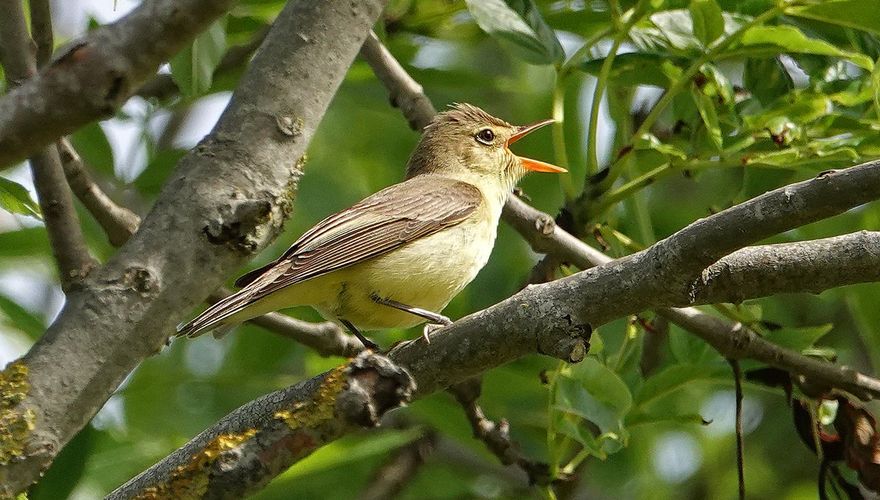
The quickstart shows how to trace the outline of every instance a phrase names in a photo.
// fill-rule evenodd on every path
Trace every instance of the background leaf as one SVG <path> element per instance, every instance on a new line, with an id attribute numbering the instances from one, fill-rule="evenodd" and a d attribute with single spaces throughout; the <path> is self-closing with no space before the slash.
<path id="1" fill-rule="evenodd" d="M 514 53 L 531 63 L 540 65 L 561 63 L 564 57 L 564 52 L 552 29 L 544 21 L 532 0 L 466 0 L 469 11 L 482 30 L 503 42 L 512 49 Z"/>
<path id="2" fill-rule="evenodd" d="M 30 216 L 41 219 L 39 203 L 32 199 L 27 189 L 15 182 L 0 176 L 0 208 L 12 213 Z"/>
<path id="3" fill-rule="evenodd" d="M 722 10 L 714 0 L 692 0 L 689 7 L 693 28 L 693 35 L 706 47 L 724 34 L 724 22 Z"/>
<path id="4" fill-rule="evenodd" d="M 204 94 L 211 86 L 214 70 L 224 54 L 226 47 L 225 19 L 221 18 L 210 25 L 206 31 L 196 37 L 192 44 L 180 52 L 170 60 L 170 64 L 173 78 L 184 95 L 190 97 Z"/>

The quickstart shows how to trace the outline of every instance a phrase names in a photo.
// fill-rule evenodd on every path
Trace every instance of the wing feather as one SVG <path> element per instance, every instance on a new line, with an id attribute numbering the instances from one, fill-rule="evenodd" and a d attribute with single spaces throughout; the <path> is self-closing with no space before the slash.
<path id="1" fill-rule="evenodd" d="M 420 175 L 385 189 L 367 198 L 348 209 L 327 217 L 301 236 L 287 251 L 274 261 L 239 278 L 235 285 L 245 285 L 243 289 L 210 307 L 189 323 L 179 329 L 179 335 L 195 336 L 216 326 L 221 322 L 258 300 L 281 289 L 384 254 L 406 244 L 462 222 L 482 204 L 482 195 L 476 186 L 435 175 Z"/>

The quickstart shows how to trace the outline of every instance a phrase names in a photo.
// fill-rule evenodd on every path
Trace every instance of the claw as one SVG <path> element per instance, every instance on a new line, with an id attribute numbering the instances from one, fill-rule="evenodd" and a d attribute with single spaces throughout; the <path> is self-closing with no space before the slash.
<path id="1" fill-rule="evenodd" d="M 430 342 L 429 334 L 430 335 L 437 331 L 442 329 L 446 326 L 453 324 L 449 319 L 444 317 L 446 321 L 442 324 L 436 323 L 428 323 L 424 325 L 423 330 L 423 337 L 427 343 L 431 343 Z"/>

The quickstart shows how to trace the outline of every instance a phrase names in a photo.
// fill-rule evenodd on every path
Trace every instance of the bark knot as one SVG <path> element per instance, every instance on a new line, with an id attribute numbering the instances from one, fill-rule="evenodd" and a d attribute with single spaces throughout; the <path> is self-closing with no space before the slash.
<path id="1" fill-rule="evenodd" d="M 256 250 L 258 243 L 258 239 L 255 234 L 258 227 L 265 222 L 272 210 L 272 205 L 268 200 L 262 200 L 248 199 L 244 200 L 237 200 L 220 208 L 220 213 L 217 218 L 206 225 L 202 230 L 210 243 L 218 245 L 229 245 L 238 251 L 249 254 Z"/>

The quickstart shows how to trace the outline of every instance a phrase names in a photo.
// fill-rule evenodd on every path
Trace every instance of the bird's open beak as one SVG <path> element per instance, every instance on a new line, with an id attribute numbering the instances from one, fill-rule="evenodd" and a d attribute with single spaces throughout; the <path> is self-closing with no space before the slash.
<path id="1" fill-rule="evenodd" d="M 523 166 L 529 170 L 539 172 L 566 173 L 567 169 L 537 160 L 517 156 L 521 161 Z M 554 122 L 554 119 L 548 119 L 530 125 L 518 127 L 516 132 L 508 140 L 506 144 L 508 148 L 512 144 L 537 129 Z"/>

